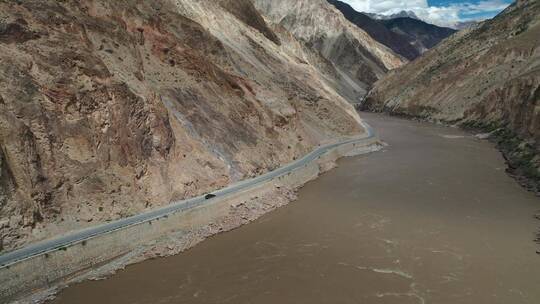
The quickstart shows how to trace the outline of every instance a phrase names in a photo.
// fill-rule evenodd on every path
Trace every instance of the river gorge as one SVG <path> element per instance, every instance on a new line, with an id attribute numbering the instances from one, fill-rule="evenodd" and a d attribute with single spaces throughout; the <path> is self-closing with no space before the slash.
<path id="1" fill-rule="evenodd" d="M 301 188 L 298 200 L 232 232 L 220 234 L 179 255 L 147 261 L 130 266 L 107 279 L 76 284 L 62 291 L 50 304 L 77 303 L 241 303 L 449 303 L 538 303 L 540 296 L 538 281 L 540 277 L 540 257 L 537 253 L 538 245 L 534 242 L 539 222 L 533 217 L 539 210 L 538 197 L 522 188 L 505 173 L 504 159 L 491 143 L 477 139 L 472 135 L 458 129 L 375 114 L 360 113 L 388 146 L 381 152 L 340 160 L 339 167 Z"/>

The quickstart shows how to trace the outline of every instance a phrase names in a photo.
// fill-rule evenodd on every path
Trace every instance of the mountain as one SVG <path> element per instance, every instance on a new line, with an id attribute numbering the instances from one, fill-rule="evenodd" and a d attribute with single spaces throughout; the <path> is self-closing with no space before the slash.
<path id="1" fill-rule="evenodd" d="M 16 248 L 26 243 L 131 215 L 178 200 L 206 193 L 234 182 L 267 172 L 302 156 L 322 142 L 364 132 L 354 108 L 333 88 L 345 74 L 373 82 L 389 69 L 400 65 L 402 61 L 369 37 L 338 19 L 315 19 L 321 33 L 318 40 L 305 29 L 303 35 L 297 27 L 294 35 L 282 27 L 272 27 L 249 0 L 117 1 L 80 1 L 29 0 L 0 2 L 0 167 L 0 251 Z M 322 32 L 335 26 L 340 27 L 332 34 L 334 45 L 323 39 Z M 314 37 L 309 41 L 319 49 L 313 50 L 297 37 Z M 339 72 L 327 58 L 339 65 Z"/>
<path id="2" fill-rule="evenodd" d="M 328 2 L 338 9 L 345 17 L 349 21 L 365 31 L 374 39 L 393 50 L 393 51 L 409 60 L 413 60 L 421 55 L 421 54 L 409 41 L 408 37 L 394 32 L 388 29 L 383 22 L 373 19 L 364 13 L 358 12 L 348 4 L 337 0 L 328 0 Z"/>
<path id="3" fill-rule="evenodd" d="M 254 4 L 268 19 L 270 23 L 277 27 L 282 27 L 291 33 L 307 47 L 316 51 L 336 68 L 341 78 L 336 86 L 341 94 L 354 101 L 360 96 L 364 95 L 374 82 L 383 77 L 388 71 L 404 64 L 405 60 L 377 41 L 364 31 L 351 23 L 335 8 L 325 0 L 254 0 Z"/>
<path id="4" fill-rule="evenodd" d="M 389 74 L 389 76 L 378 82 L 367 97 L 362 107 L 366 109 L 418 117 L 480 129 L 491 133 L 505 154 L 512 174 L 528 177 L 528 181 L 521 181 L 533 188 L 540 189 L 540 24 L 540 2 L 529 0 L 519 0 L 492 20 L 488 20 L 469 30 L 460 31 L 415 61 Z"/>
<path id="5" fill-rule="evenodd" d="M 373 19 L 384 20 L 386 20 L 398 18 L 410 18 L 420 20 L 420 19 L 413 11 L 409 11 L 403 10 L 397 13 L 385 15 L 383 14 L 370 13 L 366 13 L 367 15 Z"/>
<path id="6" fill-rule="evenodd" d="M 377 17 L 373 18 L 373 14 L 367 14 L 358 12 L 348 4 L 338 0 L 328 0 L 328 2 L 337 8 L 344 16 L 348 20 L 369 34 L 374 39 L 393 50 L 393 51 L 409 60 L 414 60 L 428 49 L 431 48 L 444 39 L 456 32 L 454 29 L 440 27 L 426 23 L 418 19 L 414 13 L 404 11 L 392 18 L 383 15 L 384 18 Z M 407 16 L 413 14 L 413 18 Z"/>
<path id="7" fill-rule="evenodd" d="M 469 29 L 475 26 L 481 22 L 478 21 L 466 21 L 462 22 L 459 22 L 457 23 L 452 27 L 458 30 L 462 30 Z"/>
<path id="8" fill-rule="evenodd" d="M 421 53 L 423 53 L 429 49 L 431 49 L 443 40 L 452 35 L 457 31 L 450 28 L 441 27 L 424 22 L 420 20 L 407 17 L 401 17 L 382 21 L 389 30 L 406 38 L 409 42 L 412 45 Z"/>

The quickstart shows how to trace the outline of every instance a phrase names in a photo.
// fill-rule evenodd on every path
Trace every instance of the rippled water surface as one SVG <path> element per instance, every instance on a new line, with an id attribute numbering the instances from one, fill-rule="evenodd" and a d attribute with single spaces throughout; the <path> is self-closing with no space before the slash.
<path id="1" fill-rule="evenodd" d="M 477 140 L 459 130 L 370 114 L 362 114 L 389 145 L 383 152 L 341 160 L 338 168 L 310 183 L 300 191 L 299 200 L 237 230 L 214 237 L 178 256 L 154 260 L 131 266 L 107 280 L 78 284 L 63 291 L 53 303 L 354 303 L 373 304 L 377 303 L 494 304 L 540 303 L 540 255 L 535 253 L 539 248 L 533 241 L 539 222 L 532 217 L 540 208 L 540 199 L 523 190 L 505 174 L 503 159 L 491 144 Z"/>

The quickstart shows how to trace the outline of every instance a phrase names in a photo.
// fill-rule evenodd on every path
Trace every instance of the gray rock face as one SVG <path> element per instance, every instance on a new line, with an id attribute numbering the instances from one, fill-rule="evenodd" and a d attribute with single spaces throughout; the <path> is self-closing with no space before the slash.
<path id="1" fill-rule="evenodd" d="M 318 52 L 335 67 L 340 77 L 341 88 L 338 89 L 342 95 L 350 97 L 356 101 L 376 81 L 385 75 L 387 71 L 400 66 L 406 61 L 386 47 L 375 40 L 364 31 L 351 23 L 335 8 L 325 0 L 254 0 L 256 7 L 274 24 L 285 28 L 308 47 Z"/>

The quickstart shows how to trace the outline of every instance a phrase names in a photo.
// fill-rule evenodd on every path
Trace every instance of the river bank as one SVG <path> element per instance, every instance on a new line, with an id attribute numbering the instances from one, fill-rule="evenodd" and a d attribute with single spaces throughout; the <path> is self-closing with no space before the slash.
<path id="1" fill-rule="evenodd" d="M 380 145 L 370 128 L 366 126 L 367 134 L 320 146 L 299 160 L 268 173 L 213 192 L 212 197 L 195 198 L 191 201 L 177 202 L 162 210 L 156 210 L 149 213 L 94 228 L 94 230 L 104 232 L 94 235 L 84 231 L 77 232 L 72 236 L 59 237 L 66 240 L 65 246 L 54 240 L 50 241 L 51 249 L 39 251 L 35 254 L 9 262 L 6 256 L 1 257 L 4 261 L 0 270 L 0 299 L 7 302 L 16 300 L 20 303 L 32 303 L 41 302 L 52 297 L 59 290 L 71 284 L 89 279 L 97 279 L 109 276 L 125 266 L 153 258 L 177 254 L 194 246 L 209 236 L 236 228 L 294 200 L 297 189 L 307 182 L 316 178 L 322 173 L 333 168 L 337 159 L 344 156 L 352 156 L 377 151 Z M 18 252 L 12 252 L 9 256 L 18 257 Z M 35 244 L 40 248 L 47 244 Z M 86 237 L 81 240 L 78 235 Z"/>
<path id="2" fill-rule="evenodd" d="M 380 153 L 341 160 L 338 167 L 304 186 L 298 193 L 298 200 L 233 231 L 218 235 L 181 254 L 132 265 L 108 279 L 75 284 L 61 292 L 52 304 L 81 303 L 281 303 L 361 303 L 374 304 L 433 303 L 444 304 L 511 303 L 536 304 L 540 299 L 537 280 L 540 275 L 540 260 L 535 251 L 539 249 L 535 241 L 538 222 L 533 216 L 540 208 L 539 198 L 523 189 L 505 173 L 505 160 L 490 142 L 482 141 L 459 129 L 365 113 L 364 117 L 379 133 L 382 140 L 390 144 Z"/>

